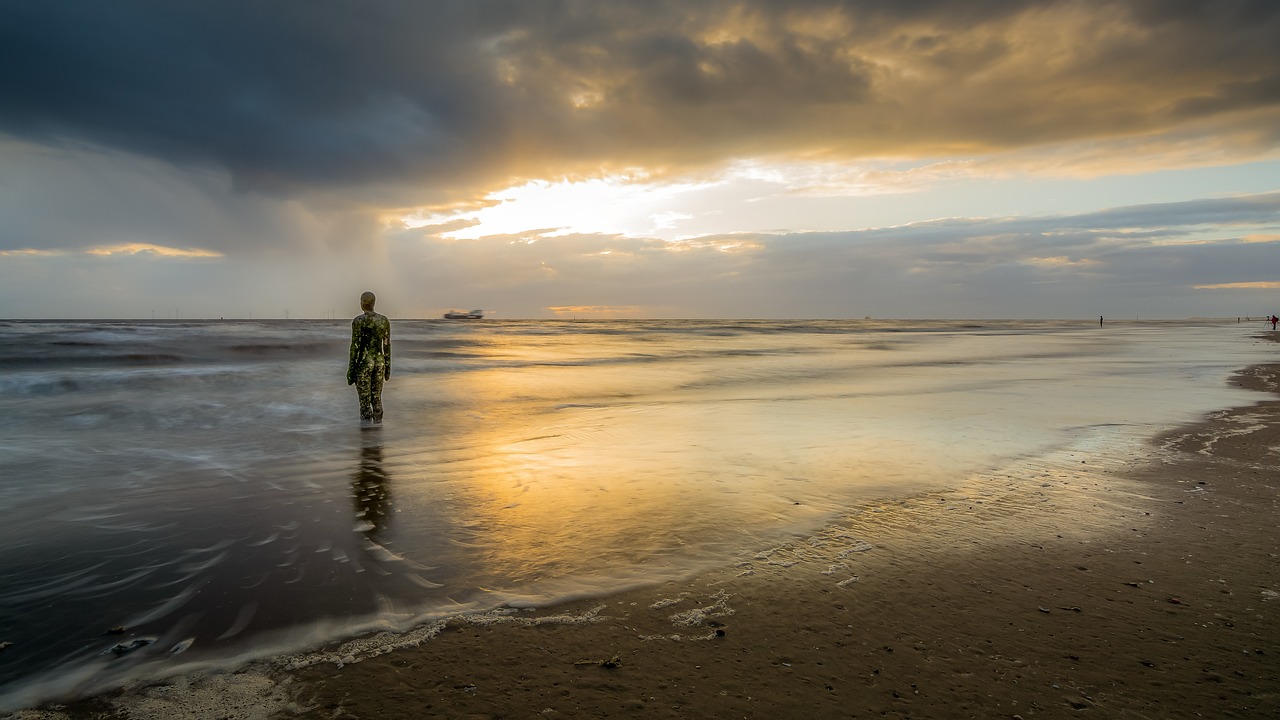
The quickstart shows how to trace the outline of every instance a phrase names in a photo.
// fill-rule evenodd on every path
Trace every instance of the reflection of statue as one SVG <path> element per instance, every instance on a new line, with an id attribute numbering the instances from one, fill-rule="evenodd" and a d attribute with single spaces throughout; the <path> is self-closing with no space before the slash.
<path id="1" fill-rule="evenodd" d="M 389 525 L 391 506 L 391 499 L 388 476 L 383 468 L 383 451 L 381 443 L 369 443 L 362 446 L 359 466 L 353 475 L 352 490 L 355 514 L 361 531 L 366 533 L 371 540 L 377 541 L 378 537 Z"/>

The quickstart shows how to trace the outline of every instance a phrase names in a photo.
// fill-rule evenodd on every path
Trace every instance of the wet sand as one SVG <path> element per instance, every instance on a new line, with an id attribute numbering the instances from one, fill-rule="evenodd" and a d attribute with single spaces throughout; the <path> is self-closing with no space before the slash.
<path id="1" fill-rule="evenodd" d="M 421 643 L 368 657 L 369 638 L 277 663 L 259 663 L 238 673 L 191 677 L 18 716 L 24 718 L 537 718 L 610 717 L 662 718 L 893 717 L 928 718 L 1214 718 L 1280 717 L 1280 364 L 1248 369 L 1232 381 L 1265 393 L 1254 406 L 1225 411 L 1156 438 L 1145 451 L 1122 459 L 1076 455 L 1026 463 L 978 477 L 954 490 L 872 503 L 809 537 L 746 557 L 689 580 L 534 611 L 509 609 L 422 628 L 413 637 Z"/>

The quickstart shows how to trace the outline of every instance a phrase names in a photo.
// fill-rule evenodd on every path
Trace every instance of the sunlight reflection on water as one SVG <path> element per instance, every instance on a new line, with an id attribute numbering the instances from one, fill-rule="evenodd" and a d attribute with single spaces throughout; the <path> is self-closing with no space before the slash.
<path id="1" fill-rule="evenodd" d="M 512 602 L 535 603 L 676 577 L 809 528 L 861 500 L 942 487 L 1009 462 L 1075 445 L 1103 448 L 1253 397 L 1222 382 L 1232 369 L 1266 358 L 1236 325 L 1094 327 L 1067 323 L 512 322 L 453 325 L 427 321 L 398 321 L 385 426 L 363 431 L 355 424 L 354 394 L 342 381 L 346 337 L 344 323 L 153 324 L 28 324 L 21 334 L 22 351 L 4 352 L 14 335 L 0 334 L 0 359 L 11 358 L 0 380 L 0 543 L 0 639 L 15 643 L 0 658 L 0 697 L 23 700 L 62 688 L 107 685 L 131 676 L 311 644 L 371 628 L 406 628 L 425 619 Z M 32 333 L 45 339 L 44 354 L 33 351 Z"/>

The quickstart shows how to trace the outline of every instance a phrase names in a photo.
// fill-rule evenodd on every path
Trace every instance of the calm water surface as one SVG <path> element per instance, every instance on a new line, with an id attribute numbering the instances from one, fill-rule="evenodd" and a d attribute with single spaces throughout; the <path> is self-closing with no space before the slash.
<path id="1" fill-rule="evenodd" d="M 862 500 L 940 487 L 1009 462 L 1075 446 L 1105 451 L 1214 409 L 1258 399 L 1225 384 L 1232 370 L 1273 358 L 1250 325 L 1219 323 L 924 322 L 826 321 L 396 321 L 384 426 L 361 429 L 354 390 L 345 385 L 348 321 L 106 322 L 0 322 L 0 641 L 14 643 L 0 654 L 0 712 L 64 692 L 102 689 L 134 678 L 305 647 L 375 628 L 403 629 L 428 619 L 504 605 L 538 604 L 686 575 L 819 525 Z"/>

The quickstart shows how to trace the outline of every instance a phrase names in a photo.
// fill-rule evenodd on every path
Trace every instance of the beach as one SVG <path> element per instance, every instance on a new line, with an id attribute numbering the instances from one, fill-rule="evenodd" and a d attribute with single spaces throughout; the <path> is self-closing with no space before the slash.
<path id="1" fill-rule="evenodd" d="M 207 2 L 9 0 L 0 10 L 0 490 L 0 720 L 269 720 L 587 718 L 1280 718 L 1280 315 L 1280 0 L 562 2 L 558 0 Z"/>
<path id="2" fill-rule="evenodd" d="M 233 673 L 190 674 L 15 716 L 19 718 L 209 718 L 900 717 L 1114 718 L 1269 717 L 1280 711 L 1280 542 L 1276 471 L 1280 442 L 1280 364 L 1245 369 L 1229 382 L 1256 393 L 1257 402 L 1218 412 L 1147 440 L 1138 451 L 1112 456 L 1074 447 L 977 472 L 950 487 L 861 503 L 818 530 L 740 555 L 685 579 L 536 608 L 508 607 L 444 619 L 399 635 L 371 636 L 245 666 Z"/>

